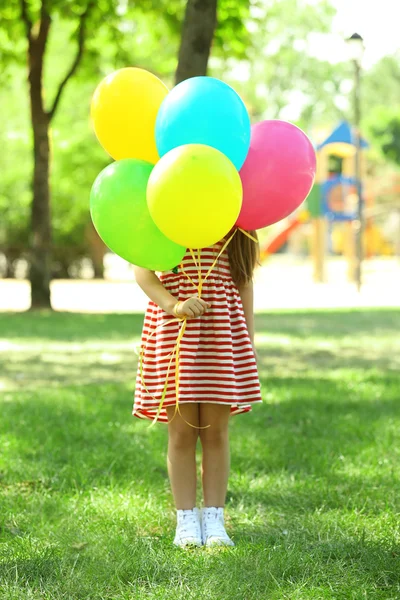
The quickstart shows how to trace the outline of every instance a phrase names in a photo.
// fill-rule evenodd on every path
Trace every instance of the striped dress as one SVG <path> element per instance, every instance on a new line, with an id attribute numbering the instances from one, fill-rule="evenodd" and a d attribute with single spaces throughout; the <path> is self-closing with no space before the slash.
<path id="1" fill-rule="evenodd" d="M 230 405 L 231 415 L 251 411 L 252 404 L 262 402 L 256 362 L 245 319 L 239 292 L 231 277 L 227 250 L 223 251 L 216 265 L 203 284 L 201 297 L 212 306 L 201 317 L 189 319 L 181 342 L 179 360 L 179 403 L 212 403 Z M 176 406 L 175 363 L 173 359 L 168 378 L 167 371 L 182 322 L 176 320 L 150 300 L 145 315 L 141 344 L 143 355 L 142 376 L 138 365 L 133 413 L 135 417 L 146 419 L 155 419 L 166 382 L 167 386 L 163 406 L 157 421 L 167 423 L 168 419 L 165 406 Z M 168 291 L 181 302 L 198 294 L 194 284 L 198 285 L 199 277 L 198 269 L 188 250 L 180 267 L 159 274 L 160 280 Z M 201 275 L 203 280 L 225 242 L 221 241 L 215 245 L 201 250 Z M 164 328 L 159 326 L 171 320 Z M 192 284 L 185 273 L 193 280 Z"/>

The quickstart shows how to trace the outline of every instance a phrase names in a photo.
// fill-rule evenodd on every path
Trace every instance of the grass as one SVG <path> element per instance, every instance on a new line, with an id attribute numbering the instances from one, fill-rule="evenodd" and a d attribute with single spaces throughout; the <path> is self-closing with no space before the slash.
<path id="1" fill-rule="evenodd" d="M 258 345 L 264 404 L 255 406 L 251 414 L 235 416 L 231 422 L 231 470 L 226 509 L 227 527 L 235 542 L 236 548 L 186 551 L 172 547 L 175 515 L 165 461 L 167 426 L 154 426 L 131 417 L 132 392 L 137 358 L 134 351 L 141 332 L 141 315 L 112 315 L 36 314 L 0 315 L 0 439 L 0 599 L 47 600 L 207 599 L 218 600 L 348 599 L 395 600 L 400 599 L 400 470 L 400 339 L 400 311 L 390 310 L 279 312 L 257 315 Z"/>

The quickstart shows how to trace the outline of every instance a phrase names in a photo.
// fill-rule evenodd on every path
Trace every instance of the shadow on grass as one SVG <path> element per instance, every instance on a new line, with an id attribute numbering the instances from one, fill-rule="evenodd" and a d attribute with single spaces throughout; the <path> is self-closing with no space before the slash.
<path id="1" fill-rule="evenodd" d="M 46 311 L 35 311 L 35 312 L 0 314 L 0 337 L 4 339 L 40 339 L 64 341 L 70 342 L 96 340 L 125 340 L 140 336 L 143 323 L 143 314 L 91 314 L 69 313 Z"/>
<path id="2" fill-rule="evenodd" d="M 135 381 L 138 357 L 131 344 L 125 347 L 109 348 L 105 342 L 104 346 L 95 349 L 82 347 L 77 352 L 72 352 L 65 348 L 49 349 L 39 352 L 35 348 L 24 350 L 19 349 L 9 355 L 9 359 L 2 367 L 0 374 L 0 383 L 3 390 L 35 390 L 48 387 L 57 388 L 64 386 L 80 386 L 105 384 L 109 382 L 118 383 L 122 381 L 130 383 L 133 389 Z"/>
<path id="3" fill-rule="evenodd" d="M 33 390 L 47 387 L 74 386 L 124 381 L 134 387 L 138 360 L 137 351 L 138 339 L 137 344 L 133 343 L 118 347 L 113 347 L 105 342 L 97 348 L 82 347 L 72 353 L 67 347 L 55 348 L 49 347 L 39 351 L 34 347 L 26 349 L 18 349 L 9 354 L 8 360 L 2 366 L 0 374 L 0 382 L 4 390 L 21 389 Z M 294 377 L 301 378 L 305 372 L 317 370 L 321 375 L 332 373 L 336 370 L 354 371 L 361 370 L 396 376 L 400 370 L 400 354 L 377 347 L 365 347 L 361 355 L 356 345 L 344 349 L 326 350 L 319 350 L 302 346 L 296 348 L 290 347 L 286 348 L 269 344 L 267 348 L 258 348 L 258 366 L 260 377 L 265 383 L 266 389 L 277 377 L 283 381 L 289 371 L 292 375 L 291 385 L 296 384 Z M 309 385 L 308 379 L 305 385 Z"/>
<path id="4" fill-rule="evenodd" d="M 79 341 L 95 339 L 123 340 L 140 335 L 143 322 L 143 314 L 83 314 L 40 311 L 35 312 L 0 314 L 0 333 L 2 338 L 9 339 L 43 338 L 51 340 Z M 260 313 L 256 314 L 256 331 L 289 335 L 295 338 L 302 339 L 316 335 L 328 338 L 339 338 L 355 334 L 362 335 L 366 334 L 371 335 L 390 333 L 400 329 L 400 309 L 393 309 L 322 310 L 307 310 Z"/>
<path id="5" fill-rule="evenodd" d="M 331 350 L 313 348 L 302 345 L 293 347 L 294 343 L 286 347 L 269 343 L 267 348 L 258 348 L 259 364 L 258 363 L 260 377 L 267 381 L 271 374 L 274 376 L 278 373 L 285 373 L 290 372 L 299 376 L 306 370 L 317 370 L 321 372 L 333 372 L 340 369 L 353 370 L 359 369 L 366 370 L 378 370 L 396 373 L 400 372 L 400 354 L 393 348 L 375 346 L 364 346 L 361 350 L 356 340 L 351 346 L 343 347 L 337 347 Z"/>
<path id="6" fill-rule="evenodd" d="M 370 336 L 392 334 L 394 330 L 400 330 L 400 309 L 384 308 L 374 309 L 312 310 L 285 311 L 256 314 L 256 331 L 261 331 L 273 334 L 288 335 L 294 338 L 303 339 L 316 336 L 320 338 L 335 339 L 355 335 L 366 335 Z"/>
<path id="7" fill-rule="evenodd" d="M 1 323 L 3 336 L 12 330 L 16 346 L 10 345 L 0 373 L 0 386 L 4 389 L 31 389 L 105 382 L 130 381 L 133 387 L 137 365 L 137 351 L 143 319 L 140 315 L 77 315 L 56 313 L 49 318 L 50 313 L 18 314 Z M 400 350 L 394 334 L 396 330 L 394 320 L 400 312 L 389 310 L 381 312 L 370 311 L 351 313 L 347 312 L 301 313 L 258 315 L 257 326 L 260 334 L 267 334 L 258 346 L 260 375 L 267 383 L 271 377 L 285 377 L 288 372 L 301 377 L 305 371 L 317 371 L 323 374 L 340 370 L 365 370 L 396 373 L 400 371 Z M 278 332 L 287 338 L 279 343 L 273 336 Z M 369 322 L 372 333 L 368 338 L 362 337 L 366 331 Z M 372 334 L 376 329 L 380 335 Z"/>

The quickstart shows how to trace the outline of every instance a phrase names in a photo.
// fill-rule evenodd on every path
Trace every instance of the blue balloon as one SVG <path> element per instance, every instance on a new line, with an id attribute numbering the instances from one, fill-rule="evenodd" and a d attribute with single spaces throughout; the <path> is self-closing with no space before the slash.
<path id="1" fill-rule="evenodd" d="M 158 112 L 156 123 L 156 146 L 161 157 L 174 148 L 182 145 L 197 143 L 214 147 L 226 155 L 232 162 L 238 170 L 242 167 L 249 149 L 251 133 L 249 116 L 242 100 L 230 86 L 215 78 L 202 76 L 188 79 L 180 83 L 166 96 Z"/>

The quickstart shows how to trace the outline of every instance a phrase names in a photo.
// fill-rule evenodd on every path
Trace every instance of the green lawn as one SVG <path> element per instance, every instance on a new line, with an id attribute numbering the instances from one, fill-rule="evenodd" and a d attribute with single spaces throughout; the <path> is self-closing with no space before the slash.
<path id="1" fill-rule="evenodd" d="M 257 315 L 257 339 L 264 404 L 255 406 L 251 413 L 231 418 L 231 472 L 226 509 L 227 527 L 236 543 L 236 548 L 185 550 L 174 548 L 175 512 L 169 486 L 166 465 L 167 428 L 131 417 L 132 392 L 142 320 L 141 315 L 109 315 L 37 314 L 0 315 L 0 489 L 0 599 L 47 600 L 199 599 L 218 600 L 348 599 L 396 600 L 400 599 L 400 311 L 388 310 L 276 312 Z"/>

